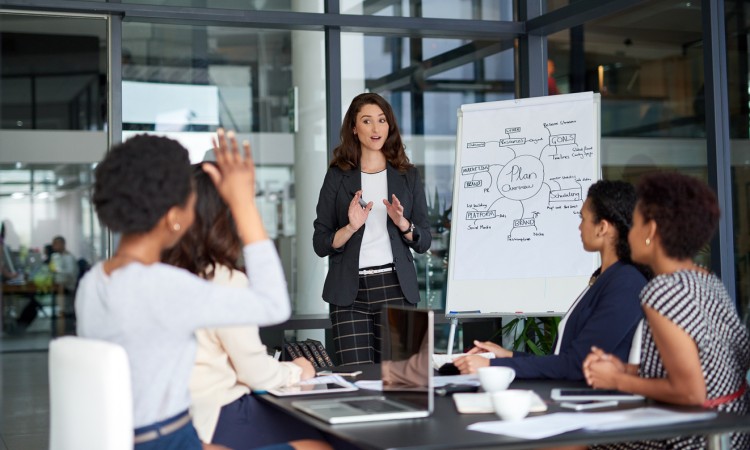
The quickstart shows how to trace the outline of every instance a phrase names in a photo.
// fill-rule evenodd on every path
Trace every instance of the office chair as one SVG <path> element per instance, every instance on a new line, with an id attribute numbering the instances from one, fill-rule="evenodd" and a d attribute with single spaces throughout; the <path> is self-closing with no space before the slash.
<path id="1" fill-rule="evenodd" d="M 133 450 L 133 411 L 129 364 L 124 348 L 108 342 L 70 336 L 52 340 L 49 347 L 50 427 L 50 450 Z"/>

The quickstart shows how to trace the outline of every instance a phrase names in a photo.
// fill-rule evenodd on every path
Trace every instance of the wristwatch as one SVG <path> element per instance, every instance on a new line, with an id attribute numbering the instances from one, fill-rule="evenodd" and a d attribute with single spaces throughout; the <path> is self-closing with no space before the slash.
<path id="1" fill-rule="evenodd" d="M 415 230 L 415 226 L 413 222 L 409 221 L 409 227 L 404 231 L 399 231 L 401 235 L 405 235 L 410 233 L 414 231 Z"/>

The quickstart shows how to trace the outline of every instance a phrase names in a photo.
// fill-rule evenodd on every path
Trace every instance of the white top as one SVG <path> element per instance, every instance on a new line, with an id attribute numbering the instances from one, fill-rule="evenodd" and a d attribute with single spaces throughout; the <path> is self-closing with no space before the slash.
<path id="1" fill-rule="evenodd" d="M 360 249 L 359 268 L 378 266 L 393 263 L 393 257 L 390 239 L 387 228 L 388 217 L 386 208 L 382 200 L 387 199 L 390 203 L 391 199 L 388 197 L 387 170 L 383 170 L 373 174 L 361 172 L 362 192 L 362 197 L 365 202 L 373 201 L 373 207 L 368 216 Z"/>
<path id="2" fill-rule="evenodd" d="M 645 320 L 641 319 L 638 324 L 632 340 L 631 348 L 628 359 L 628 364 L 639 365 L 641 362 L 641 352 L 643 332 L 644 321 Z"/>
<path id="3" fill-rule="evenodd" d="M 194 425 L 201 440 L 206 443 L 211 442 L 222 407 L 255 390 L 264 390 L 294 384 L 300 380 L 303 368 L 291 362 L 279 362 L 267 354 L 266 348 L 261 342 L 257 326 L 241 326 L 198 330 L 195 334 L 197 339 L 198 349 L 190 383 L 190 391 L 192 399 L 191 411 Z M 212 281 L 218 284 L 248 288 L 248 278 L 244 273 L 221 266 L 217 266 Z"/>
<path id="4" fill-rule="evenodd" d="M 247 289 L 223 286 L 201 279 L 185 270 L 161 263 L 146 265 L 135 262 L 119 268 L 109 275 L 104 272 L 103 263 L 98 263 L 82 278 L 76 297 L 77 332 L 79 336 L 108 341 L 121 345 L 127 352 L 131 369 L 135 428 L 142 427 L 168 418 L 188 409 L 190 402 L 188 383 L 195 359 L 196 343 L 194 332 L 200 328 L 246 324 L 269 325 L 282 322 L 290 316 L 291 309 L 282 267 L 277 253 L 271 241 L 267 240 L 246 246 L 243 250 L 249 282 Z"/>
<path id="5" fill-rule="evenodd" d="M 559 323 L 558 327 L 558 331 L 556 345 L 554 351 L 554 355 L 559 355 L 560 350 L 564 332 L 567 321 L 572 312 L 576 308 L 580 301 L 585 295 L 588 291 L 591 285 L 587 285 L 568 310 Z"/>

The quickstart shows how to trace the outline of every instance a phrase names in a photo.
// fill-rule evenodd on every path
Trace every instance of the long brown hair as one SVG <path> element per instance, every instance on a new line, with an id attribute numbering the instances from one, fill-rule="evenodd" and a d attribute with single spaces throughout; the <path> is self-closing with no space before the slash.
<path id="1" fill-rule="evenodd" d="M 197 197 L 195 207 L 195 221 L 176 246 L 162 254 L 163 262 L 182 268 L 207 279 L 212 279 L 217 265 L 223 265 L 233 269 L 240 270 L 238 263 L 242 245 L 229 209 L 220 196 L 209 176 L 205 173 L 200 164 L 193 165 L 193 178 Z"/>
<path id="2" fill-rule="evenodd" d="M 374 93 L 363 93 L 353 99 L 343 119 L 340 131 L 340 143 L 334 150 L 330 167 L 337 167 L 343 170 L 349 170 L 359 167 L 361 154 L 361 145 L 358 138 L 353 131 L 356 125 L 357 115 L 363 106 L 369 104 L 378 106 L 384 112 L 389 128 L 388 136 L 383 146 L 382 151 L 387 161 L 400 172 L 405 172 L 413 166 L 410 162 L 405 152 L 397 122 L 391 106 L 383 97 Z"/>

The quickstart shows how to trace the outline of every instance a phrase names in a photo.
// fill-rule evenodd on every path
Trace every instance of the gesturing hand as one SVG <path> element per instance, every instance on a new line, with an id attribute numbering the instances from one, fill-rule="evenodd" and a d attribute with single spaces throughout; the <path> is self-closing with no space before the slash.
<path id="1" fill-rule="evenodd" d="M 243 141 L 244 154 L 240 152 L 235 134 L 232 130 L 226 133 L 220 127 L 217 131 L 217 137 L 212 139 L 213 148 L 216 159 L 216 166 L 209 164 L 203 164 L 203 170 L 209 175 L 223 199 L 231 206 L 240 203 L 255 201 L 255 170 L 249 142 Z"/>
<path id="2" fill-rule="evenodd" d="M 349 205 L 348 212 L 349 226 L 351 231 L 354 232 L 363 226 L 366 221 L 373 206 L 373 202 L 369 202 L 366 207 L 363 208 L 359 203 L 362 193 L 362 189 L 356 192 Z"/>
<path id="3" fill-rule="evenodd" d="M 409 227 L 409 221 L 403 217 L 404 207 L 394 193 L 392 196 L 392 202 L 388 202 L 388 199 L 383 199 L 383 202 L 386 207 L 387 213 L 395 225 L 402 231 L 403 231 Z"/>

